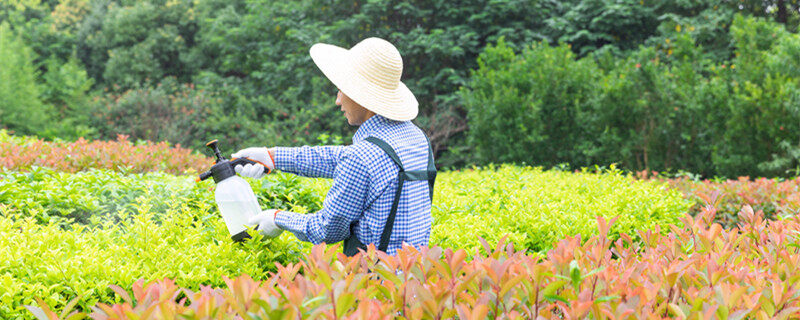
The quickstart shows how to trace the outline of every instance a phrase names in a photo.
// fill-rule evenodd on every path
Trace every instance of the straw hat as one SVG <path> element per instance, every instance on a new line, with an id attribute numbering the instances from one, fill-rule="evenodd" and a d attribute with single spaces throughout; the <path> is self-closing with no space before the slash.
<path id="1" fill-rule="evenodd" d="M 310 48 L 310 55 L 313 61 L 329 80 L 350 98 L 368 110 L 392 120 L 405 121 L 414 119 L 418 113 L 418 103 L 414 95 L 400 80 L 403 68 L 402 59 L 399 52 L 392 44 L 385 40 L 373 37 L 363 40 L 348 50 L 337 46 L 319 43 L 314 45 Z"/>

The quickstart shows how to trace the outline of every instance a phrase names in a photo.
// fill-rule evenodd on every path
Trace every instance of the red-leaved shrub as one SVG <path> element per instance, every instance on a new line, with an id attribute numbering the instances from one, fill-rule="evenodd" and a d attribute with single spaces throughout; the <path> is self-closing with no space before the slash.
<path id="1" fill-rule="evenodd" d="M 129 141 L 127 135 L 118 135 L 117 141 L 88 141 L 82 138 L 74 142 L 51 142 L 33 138 L 17 139 L 0 139 L 0 166 L 12 170 L 25 171 L 33 166 L 47 167 L 66 172 L 77 172 L 92 168 L 109 169 L 134 173 L 157 171 L 162 171 L 173 174 L 193 173 L 206 170 L 214 163 L 210 158 L 194 153 L 189 149 L 183 148 L 179 145 L 172 147 L 166 142 L 153 143 L 147 142 L 135 144 Z"/>
<path id="2" fill-rule="evenodd" d="M 784 180 L 760 178 L 751 181 L 749 177 L 741 177 L 718 182 L 709 180 L 695 181 L 686 177 L 666 179 L 653 172 L 642 171 L 637 173 L 638 177 L 644 179 L 658 179 L 666 182 L 673 188 L 682 192 L 685 198 L 693 200 L 697 204 L 689 209 L 692 216 L 700 213 L 706 205 L 711 205 L 717 209 L 716 221 L 727 228 L 734 227 L 738 222 L 738 213 L 744 205 L 749 205 L 756 211 L 764 211 L 765 218 L 775 220 L 800 214 L 800 177 Z"/>
<path id="3" fill-rule="evenodd" d="M 391 319 L 400 317 L 410 319 L 507 319 L 585 319 L 656 319 L 665 318 L 698 319 L 779 319 L 796 318 L 800 308 L 800 249 L 800 219 L 796 216 L 780 221 L 763 220 L 763 214 L 746 205 L 739 213 L 740 226 L 729 231 L 714 222 L 715 208 L 708 206 L 696 217 L 685 215 L 680 226 L 671 226 L 671 232 L 663 233 L 658 229 L 639 232 L 642 242 L 634 242 L 625 233 L 614 243 L 606 237 L 616 218 L 608 221 L 598 216 L 599 235 L 582 242 L 577 236 L 564 238 L 544 257 L 527 254 L 501 242 L 493 248 L 484 242 L 484 251 L 469 258 L 467 251 L 437 248 L 404 248 L 395 256 L 388 256 L 371 248 L 366 253 L 349 258 L 340 253 L 338 246 L 316 245 L 307 257 L 298 264 L 278 265 L 278 272 L 264 281 L 255 281 L 246 275 L 226 280 L 228 288 L 201 287 L 198 291 L 180 288 L 171 280 L 133 284 L 133 296 L 118 286 L 110 286 L 124 301 L 113 305 L 98 304 L 88 316 L 94 319 L 307 319 Z M 60 318 L 41 301 L 39 307 L 27 307 L 43 319 Z"/>

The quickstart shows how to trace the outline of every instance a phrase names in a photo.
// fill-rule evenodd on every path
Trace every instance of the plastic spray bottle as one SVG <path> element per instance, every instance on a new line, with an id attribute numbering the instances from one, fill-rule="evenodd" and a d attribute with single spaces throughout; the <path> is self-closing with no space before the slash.
<path id="1" fill-rule="evenodd" d="M 201 173 L 197 180 L 198 181 L 204 180 L 212 176 L 216 184 L 215 193 L 215 200 L 233 241 L 238 242 L 251 237 L 247 232 L 246 226 L 249 218 L 260 213 L 261 211 L 257 198 L 247 182 L 236 174 L 234 169 L 236 165 L 253 164 L 257 162 L 244 158 L 234 158 L 229 161 L 222 156 L 217 146 L 218 140 L 212 140 L 205 145 L 214 151 L 216 158 L 215 163 L 208 172 Z"/>

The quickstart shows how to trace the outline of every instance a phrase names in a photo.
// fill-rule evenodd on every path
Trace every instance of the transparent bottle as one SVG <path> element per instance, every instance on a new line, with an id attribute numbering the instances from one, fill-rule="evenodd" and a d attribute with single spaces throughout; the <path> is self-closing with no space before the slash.
<path id="1" fill-rule="evenodd" d="M 238 242 L 250 237 L 246 230 L 249 219 L 254 216 L 260 213 L 261 209 L 256 197 L 249 184 L 235 173 L 234 166 L 241 164 L 255 164 L 256 162 L 243 158 L 236 158 L 229 160 L 222 157 L 217 146 L 217 140 L 213 140 L 206 145 L 214 151 L 216 158 L 215 163 L 209 171 L 203 173 L 198 177 L 198 181 L 213 177 L 216 184 L 215 193 L 215 200 L 232 239 Z"/>
<path id="2" fill-rule="evenodd" d="M 256 197 L 250 186 L 245 180 L 238 176 L 232 176 L 216 184 L 215 199 L 218 206 L 219 210 L 234 241 L 241 241 L 249 236 L 246 231 L 246 226 L 250 218 L 260 213 L 261 210 Z"/>

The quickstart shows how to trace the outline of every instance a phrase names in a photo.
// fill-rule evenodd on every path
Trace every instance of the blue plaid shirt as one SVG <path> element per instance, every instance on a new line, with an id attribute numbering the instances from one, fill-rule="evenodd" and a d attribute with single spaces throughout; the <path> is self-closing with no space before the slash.
<path id="1" fill-rule="evenodd" d="M 277 213 L 276 225 L 295 234 L 299 240 L 315 243 L 335 243 L 348 238 L 351 228 L 359 240 L 366 245 L 373 243 L 377 247 L 392 205 L 398 184 L 398 167 L 382 149 L 364 139 L 371 136 L 384 140 L 395 150 L 406 170 L 427 170 L 428 144 L 423 132 L 410 121 L 399 122 L 375 115 L 362 124 L 353 137 L 353 144 L 346 146 L 325 146 L 289 148 L 276 148 L 275 163 L 277 169 L 302 176 L 332 178 L 333 183 L 324 201 L 322 210 L 312 214 L 301 214 L 284 211 Z M 416 247 L 428 245 L 431 228 L 431 206 L 428 181 L 405 181 L 387 251 L 392 256 L 406 243 Z"/>

